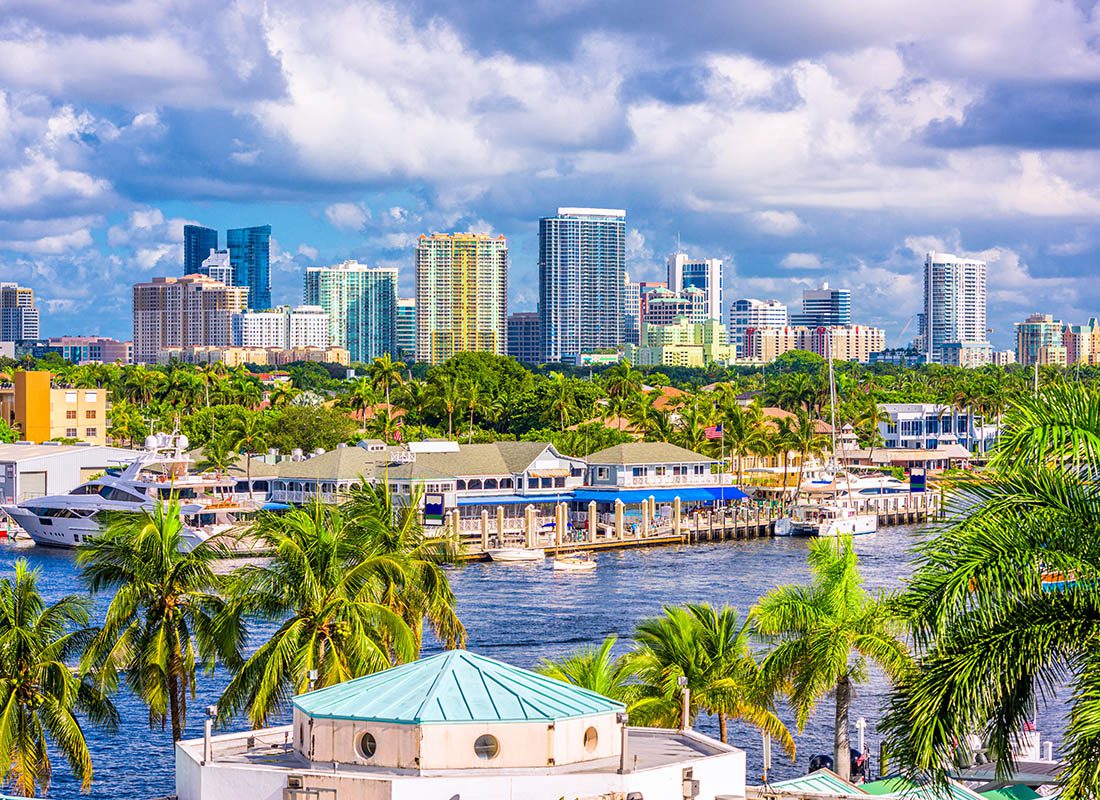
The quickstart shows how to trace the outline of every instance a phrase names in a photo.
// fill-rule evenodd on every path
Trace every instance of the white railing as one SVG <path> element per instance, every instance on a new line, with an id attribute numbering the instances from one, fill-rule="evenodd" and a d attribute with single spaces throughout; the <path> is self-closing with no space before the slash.
<path id="1" fill-rule="evenodd" d="M 716 482 L 717 476 L 709 474 L 701 475 L 676 475 L 654 476 L 627 476 L 623 485 L 636 487 L 659 486 L 676 486 L 695 485 L 702 486 L 711 485 Z"/>

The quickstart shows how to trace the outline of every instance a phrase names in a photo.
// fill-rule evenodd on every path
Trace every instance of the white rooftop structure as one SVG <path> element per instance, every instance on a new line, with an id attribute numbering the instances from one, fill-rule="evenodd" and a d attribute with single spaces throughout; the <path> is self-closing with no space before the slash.
<path id="1" fill-rule="evenodd" d="M 17 444 L 0 444 L 0 503 L 17 503 L 51 494 L 66 494 L 95 474 L 130 463 L 140 455 L 138 451 L 107 446 L 15 443 Z"/>

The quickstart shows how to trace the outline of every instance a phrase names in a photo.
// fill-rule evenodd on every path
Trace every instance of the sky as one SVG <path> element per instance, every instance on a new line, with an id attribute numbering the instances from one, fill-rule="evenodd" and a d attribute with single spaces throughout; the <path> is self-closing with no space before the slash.
<path id="1" fill-rule="evenodd" d="M 888 347 L 910 340 L 921 299 L 921 265 L 927 249 L 983 258 L 989 264 L 989 322 L 995 347 L 1012 346 L 1012 323 L 1037 310 L 1077 324 L 1100 312 L 1100 16 L 1094 2 L 1011 0 L 773 0 L 766 4 L 736 0 L 410 0 L 406 2 L 145 0 L 0 0 L 0 278 L 33 286 L 42 309 L 42 336 L 97 334 L 129 338 L 131 283 L 181 272 L 183 224 L 228 228 L 270 223 L 273 228 L 273 295 L 276 302 L 300 303 L 304 267 L 348 260 L 400 268 L 402 294 L 412 293 L 412 246 L 418 234 L 468 230 L 506 235 L 511 249 L 510 311 L 537 307 L 537 220 L 564 205 L 627 209 L 627 266 L 634 279 L 660 279 L 678 240 L 689 255 L 726 260 L 726 303 L 738 297 L 777 298 L 795 305 L 802 290 L 826 281 L 852 290 L 854 322 L 886 327 Z"/>

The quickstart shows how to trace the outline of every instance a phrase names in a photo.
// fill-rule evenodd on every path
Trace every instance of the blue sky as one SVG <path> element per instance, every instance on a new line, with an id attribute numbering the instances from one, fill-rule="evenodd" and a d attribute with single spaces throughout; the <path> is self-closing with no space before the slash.
<path id="1" fill-rule="evenodd" d="M 193 221 L 219 228 L 271 223 L 275 240 L 273 291 L 276 302 L 299 302 L 303 267 L 349 259 L 401 267 L 403 288 L 411 289 L 412 242 L 419 233 L 468 229 L 506 234 L 512 250 L 511 309 L 535 308 L 537 218 L 561 206 L 608 206 L 628 209 L 628 268 L 638 278 L 658 278 L 678 235 L 689 254 L 727 259 L 727 302 L 742 295 L 795 301 L 802 289 L 824 280 L 852 288 L 855 320 L 885 327 L 892 346 L 920 302 L 920 262 L 928 248 L 984 257 L 990 264 L 990 321 L 996 346 L 1011 345 L 1011 323 L 1036 310 L 1078 323 L 1100 311 L 1100 14 L 1092 2 L 862 0 L 674 3 L 651 0 L 415 0 L 411 2 L 187 2 L 7 0 L 0 26 L 0 278 L 33 285 L 43 307 L 43 334 L 129 335 L 129 284 L 180 270 L 182 225 Z"/>

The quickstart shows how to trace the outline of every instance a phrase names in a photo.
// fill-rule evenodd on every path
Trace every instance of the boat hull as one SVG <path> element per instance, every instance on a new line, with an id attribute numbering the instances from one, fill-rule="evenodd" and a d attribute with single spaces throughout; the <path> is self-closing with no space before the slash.
<path id="1" fill-rule="evenodd" d="M 4 510 L 37 545 L 59 548 L 71 548 L 76 547 L 99 533 L 101 529 L 98 523 L 90 519 L 54 517 L 50 518 L 41 518 L 32 512 L 15 507 L 9 507 Z"/>
<path id="2" fill-rule="evenodd" d="M 865 535 L 877 531 L 877 514 L 858 514 L 851 517 L 815 522 L 796 520 L 789 517 L 780 518 L 775 522 L 774 531 L 776 536 L 801 537 L 832 537 Z"/>
<path id="3" fill-rule="evenodd" d="M 540 561 L 545 559 L 545 553 L 543 549 L 537 548 L 499 548 L 486 551 L 491 560 L 499 562 L 527 562 Z"/>
<path id="4" fill-rule="evenodd" d="M 596 561 L 592 560 L 570 559 L 555 559 L 553 563 L 553 569 L 557 571 L 584 572 L 595 570 L 597 566 Z"/>

